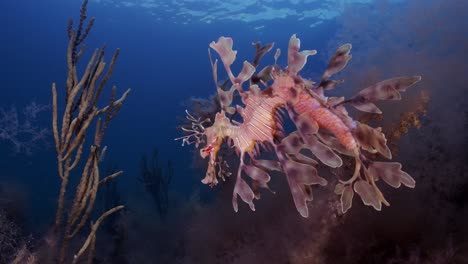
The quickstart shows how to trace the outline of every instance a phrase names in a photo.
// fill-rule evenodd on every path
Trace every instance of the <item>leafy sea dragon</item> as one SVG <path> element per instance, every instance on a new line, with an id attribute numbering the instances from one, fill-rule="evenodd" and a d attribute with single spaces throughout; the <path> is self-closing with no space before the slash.
<path id="1" fill-rule="evenodd" d="M 255 43 L 256 53 L 253 63 L 244 61 L 242 71 L 235 77 L 230 67 L 235 61 L 237 51 L 233 50 L 233 39 L 220 36 L 217 42 L 211 42 L 209 46 L 219 55 L 232 85 L 229 90 L 218 84 L 217 69 L 218 60 L 213 61 L 209 48 L 209 55 L 221 109 L 215 116 L 214 120 L 197 118 L 186 111 L 191 127 L 183 127 L 185 136 L 175 139 L 182 140 L 182 145 L 195 143 L 197 148 L 202 144 L 200 154 L 203 158 L 209 157 L 208 168 L 203 183 L 214 187 L 218 182 L 218 178 L 227 174 L 217 157 L 223 142 L 235 149 L 240 160 L 232 201 L 234 211 L 238 211 L 238 196 L 255 211 L 254 198 L 260 199 L 259 188 L 268 188 L 271 170 L 285 173 L 298 212 L 304 217 L 308 216 L 307 202 L 312 200 L 312 185 L 326 186 L 327 180 L 317 174 L 318 161 L 332 168 L 339 168 L 343 163 L 339 155 L 347 155 L 353 157 L 355 161 L 354 172 L 348 180 L 339 180 L 335 188 L 335 193 L 341 195 L 341 210 L 345 213 L 352 205 L 352 200 L 355 192 L 359 195 L 364 204 L 372 206 L 377 210 L 381 210 L 382 204 L 389 205 L 376 183 L 380 179 L 396 189 L 402 185 L 412 188 L 416 187 L 414 179 L 401 169 L 401 163 L 375 161 L 371 159 L 377 153 L 390 160 L 392 156 L 381 128 L 374 128 L 352 119 L 346 110 L 344 105 L 350 105 L 361 111 L 380 114 L 381 110 L 373 103 L 380 100 L 401 100 L 400 93 L 420 80 L 421 76 L 398 77 L 382 81 L 366 88 L 350 99 L 342 97 L 326 97 L 324 91 L 333 89 L 343 81 L 330 79 L 335 74 L 343 69 L 351 58 L 351 44 L 346 44 L 340 47 L 331 59 L 318 85 L 302 77 L 298 74 L 306 64 L 308 56 L 316 54 L 315 50 L 300 50 L 300 41 L 294 34 L 289 41 L 287 58 L 288 66 L 282 70 L 276 63 L 281 51 L 276 51 L 274 65 L 265 67 L 257 73 L 257 69 L 260 59 L 273 48 L 273 43 L 261 46 L 259 42 Z M 286 136 L 283 127 L 283 116 L 286 112 L 297 129 Z M 276 154 L 278 160 L 258 159 L 261 149 L 270 150 Z M 237 105 L 233 107 L 233 96 L 237 92 L 244 106 Z M 239 115 L 242 121 L 237 121 L 232 117 Z M 313 156 L 303 154 L 305 150 L 309 150 Z M 250 178 L 250 185 L 244 179 L 245 175 Z M 248 81 L 248 91 L 243 88 Z"/>

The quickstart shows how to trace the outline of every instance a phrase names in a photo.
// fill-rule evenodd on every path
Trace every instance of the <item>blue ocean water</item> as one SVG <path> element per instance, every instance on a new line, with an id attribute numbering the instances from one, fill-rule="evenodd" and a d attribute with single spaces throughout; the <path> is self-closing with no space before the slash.
<path id="1" fill-rule="evenodd" d="M 206 256 L 216 254 L 197 243 L 198 237 L 216 252 L 231 252 L 234 256 L 218 257 L 225 263 L 332 263 L 338 259 L 352 263 L 377 263 L 364 256 L 344 256 L 344 251 L 336 250 L 329 243 L 342 239 L 352 244 L 357 234 L 349 231 L 340 236 L 338 231 L 362 224 L 371 226 L 364 237 L 370 239 L 375 232 L 375 247 L 355 244 L 361 252 L 385 252 L 381 248 L 388 244 L 392 249 L 384 253 L 383 259 L 406 259 L 412 251 L 427 244 L 429 249 L 420 254 L 421 261 L 429 259 L 454 241 L 460 245 L 456 253 L 467 257 L 466 224 L 462 223 L 468 216 L 466 193 L 467 179 L 464 161 L 458 159 L 466 156 L 466 136 L 460 135 L 467 123 L 466 100 L 460 100 L 466 90 L 466 22 L 461 16 L 468 11 L 465 1 L 206 1 L 95 0 L 88 3 L 88 18 L 95 17 L 96 21 L 87 39 L 82 68 L 94 49 L 105 45 L 107 63 L 117 47 L 121 51 L 112 76 L 103 93 L 101 106 L 108 102 L 111 86 L 116 85 L 119 96 L 128 88 L 133 89 L 118 115 L 110 124 L 103 143 L 109 147 L 103 169 L 114 164 L 125 173 L 117 179 L 121 200 L 127 207 L 128 236 L 124 263 L 218 263 Z M 271 250 L 277 246 L 265 241 L 289 234 L 285 225 L 307 226 L 306 220 L 300 219 L 285 187 L 283 196 L 264 195 L 257 209 L 263 213 L 250 213 L 245 205 L 237 216 L 231 209 L 232 182 L 215 190 L 199 183 L 205 173 L 204 168 L 193 167 L 193 147 L 182 147 L 173 139 L 180 136 L 178 117 L 183 117 L 190 97 L 207 98 L 216 92 L 207 51 L 209 43 L 223 36 L 233 37 L 237 58 L 234 71 L 241 70 L 241 61 L 252 60 L 254 54 L 253 42 L 274 43 L 283 51 L 278 64 L 285 66 L 288 40 L 292 34 L 297 34 L 304 49 L 316 49 L 319 53 L 311 58 L 302 73 L 318 82 L 330 57 L 338 46 L 349 42 L 353 44 L 353 60 L 341 77 L 346 80 L 343 90 L 332 92 L 348 96 L 375 81 L 401 75 L 423 75 L 423 81 L 419 88 L 429 91 L 431 99 L 421 130 L 414 129 L 401 139 L 400 154 L 397 159 L 407 167 L 421 187 L 415 191 L 387 189 L 394 203 L 379 214 L 355 201 L 356 211 L 333 225 L 324 241 L 298 239 L 300 245 L 296 247 L 284 242 L 277 262 L 267 259 L 261 249 Z M 66 79 L 67 23 L 71 17 L 78 24 L 81 1 L 42 0 L 43 1 L 0 1 L 0 34 L 0 109 L 6 110 L 15 105 L 21 118 L 22 110 L 32 102 L 51 106 L 51 85 L 55 82 L 59 91 L 59 104 L 63 104 L 63 91 Z M 22 229 L 40 241 L 53 222 L 60 185 L 53 137 L 51 133 L 32 147 L 30 153 L 16 152 L 11 141 L 0 139 L 0 194 L 16 193 L 4 199 L 16 204 L 23 218 Z M 161 223 L 151 199 L 141 182 L 141 156 L 158 148 L 161 165 L 172 160 L 175 174 L 170 184 L 169 223 Z M 399 106 L 383 105 L 389 126 L 405 111 L 411 111 L 417 92 L 412 90 L 408 92 L 410 99 Z M 223 236 L 235 240 L 236 227 L 250 224 L 264 235 L 254 234 L 238 243 L 220 245 Z M 52 114 L 49 109 L 38 114 L 35 127 L 51 129 Z M 400 234 L 398 224 L 392 225 L 389 232 L 379 232 L 389 221 L 385 219 L 403 219 Z M 311 253 L 301 247 L 319 245 L 312 252 L 319 256 L 316 261 L 298 257 Z M 437 162 L 445 175 L 422 169 Z M 116 263 L 103 253 L 97 255 L 103 263 Z M 447 234 L 440 247 L 434 245 L 439 234 Z M 155 246 L 136 250 L 135 242 Z M 273 50 L 264 59 L 269 65 L 273 63 Z M 432 208 L 443 208 L 438 216 L 431 213 Z M 448 188 L 440 177 L 451 178 Z M 270 221 L 277 223 L 266 228 L 262 229 L 263 224 Z M 404 254 L 397 257 L 397 247 L 403 247 Z M 163 250 L 173 252 L 170 258 L 163 254 Z M 275 198 L 283 202 L 275 209 Z M 431 232 L 434 226 L 441 226 L 439 231 Z M 432 223 L 420 222 L 429 218 L 434 219 Z M 426 204 L 425 200 L 433 194 L 432 200 Z M 302 232 L 300 228 L 292 232 L 297 235 Z M 312 223 L 321 222 L 313 217 Z"/>
<path id="2" fill-rule="evenodd" d="M 277 21 L 273 19 L 252 23 L 237 21 L 222 20 L 208 24 L 199 20 L 188 24 L 177 24 L 178 18 L 162 12 L 153 15 L 151 9 L 140 7 L 123 8 L 110 3 L 97 3 L 91 0 L 88 7 L 88 17 L 96 17 L 96 22 L 86 44 L 84 59 L 89 59 L 94 49 L 106 45 L 108 62 L 115 48 L 122 49 L 113 75 L 108 85 L 116 85 L 120 93 L 132 87 L 131 94 L 119 115 L 112 123 L 111 132 L 106 135 L 106 142 L 109 146 L 109 157 L 126 172 L 120 181 L 133 185 L 139 172 L 139 160 L 143 152 L 151 152 L 153 147 L 157 147 L 165 159 L 174 160 L 177 168 L 174 185 L 188 192 L 199 180 L 190 176 L 191 156 L 189 150 L 180 148 L 180 143 L 172 140 L 178 136 L 176 116 L 184 117 L 184 102 L 191 97 L 207 97 L 215 92 L 207 51 L 209 42 L 215 41 L 221 36 L 231 36 L 239 53 L 238 61 L 254 58 L 254 48 L 250 44 L 259 40 L 263 43 L 276 42 L 276 46 L 286 51 L 288 38 L 295 33 L 300 36 L 304 46 L 311 46 L 316 49 L 325 51 L 327 40 L 333 31 L 333 21 L 326 21 L 322 27 L 311 30 L 310 25 L 293 17 Z M 49 1 L 27 1 L 19 3 L 3 2 L 2 7 L 6 14 L 1 19 L 5 26 L 2 30 L 2 48 L 4 52 L 2 62 L 2 86 L 8 87 L 1 99 L 1 105 L 8 106 L 12 104 L 22 108 L 34 100 L 39 104 L 51 105 L 51 83 L 56 82 L 59 90 L 64 89 L 66 74 L 66 51 L 68 43 L 66 28 L 69 19 L 73 18 L 76 25 L 79 20 L 80 1 Z M 21 182 L 18 178 L 28 177 L 27 181 L 34 190 L 29 190 L 33 196 L 38 194 L 37 190 L 41 189 L 41 195 L 32 199 L 38 201 L 44 198 L 44 192 L 52 202 L 56 195 L 57 180 L 53 166 L 55 157 L 52 137 L 48 137 L 51 145 L 46 149 L 40 147 L 30 156 L 17 155 L 11 156 L 11 147 L 4 141 L 3 156 L 11 160 L 3 162 L 14 166 L 5 166 L 5 176 Z M 42 113 L 41 126 L 50 126 L 51 113 Z M 33 177 L 25 176 L 31 170 L 36 171 L 42 167 L 40 174 L 48 176 Z M 319 70 L 325 66 L 325 60 L 318 58 L 313 63 Z M 111 90 L 107 86 L 107 93 L 103 97 L 103 104 Z M 22 166 L 23 172 L 18 172 L 18 161 Z M 254 27 L 262 24 L 267 25 L 259 30 Z M 33 209 L 43 206 L 42 200 Z M 253 13 L 258 6 L 248 10 Z M 240 69 L 241 62 L 234 66 Z"/>

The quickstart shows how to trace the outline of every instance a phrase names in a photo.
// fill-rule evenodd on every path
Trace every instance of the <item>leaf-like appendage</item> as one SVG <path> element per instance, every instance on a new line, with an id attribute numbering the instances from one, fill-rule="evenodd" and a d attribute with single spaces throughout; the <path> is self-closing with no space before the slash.
<path id="1" fill-rule="evenodd" d="M 330 134 L 324 133 L 323 131 L 319 130 L 319 133 L 318 131 L 317 136 L 321 142 L 340 153 L 348 156 L 352 156 L 354 155 L 351 151 L 347 149 L 340 143 L 336 137 Z"/>
<path id="2" fill-rule="evenodd" d="M 365 205 L 369 205 L 374 207 L 374 209 L 380 211 L 382 206 L 381 201 L 378 196 L 373 186 L 371 186 L 368 182 L 361 180 L 354 182 L 354 191 L 360 196 L 362 200 Z"/>
<path id="3" fill-rule="evenodd" d="M 233 40 L 229 37 L 227 38 L 223 36 L 221 36 L 218 40 L 217 42 L 212 41 L 209 46 L 215 50 L 219 55 L 232 82 L 233 82 L 234 78 L 231 71 L 230 66 L 232 65 L 236 58 L 237 51 L 232 50 L 233 44 Z"/>
<path id="4" fill-rule="evenodd" d="M 245 60 L 243 66 L 242 70 L 239 74 L 234 80 L 234 83 L 240 84 L 240 85 L 244 83 L 245 81 L 249 80 L 254 73 L 255 71 L 255 67 L 248 62 L 246 61 Z"/>
<path id="5" fill-rule="evenodd" d="M 274 57 L 275 65 L 278 59 L 281 54 L 281 50 L 278 48 L 277 47 Z"/>
<path id="6" fill-rule="evenodd" d="M 344 187 L 341 195 L 341 200 L 340 198 L 342 208 L 342 212 L 345 213 L 352 207 L 352 201 L 354 194 L 353 187 L 352 189 L 351 185 L 348 185 Z"/>
<path id="7" fill-rule="evenodd" d="M 218 85 L 217 67 L 218 60 L 216 59 L 213 63 L 212 54 L 211 56 L 211 51 L 209 48 L 208 51 L 210 61 L 212 68 L 213 79 L 215 84 L 219 89 L 220 87 Z"/>
<path id="8" fill-rule="evenodd" d="M 288 177 L 292 178 L 299 183 L 307 185 L 314 185 L 318 184 L 319 185 L 324 186 L 328 183 L 324 178 L 320 177 L 315 167 L 310 165 L 301 163 L 292 160 L 288 160 L 283 164 L 283 168 Z"/>
<path id="9" fill-rule="evenodd" d="M 315 55 L 317 53 L 316 50 L 308 50 L 300 51 L 299 53 L 300 45 L 300 39 L 297 38 L 295 34 L 290 38 L 288 52 L 288 70 L 293 73 L 297 73 L 303 68 L 307 61 L 307 57 L 311 55 Z"/>
<path id="10" fill-rule="evenodd" d="M 207 184 L 211 186 L 213 186 L 217 184 L 218 182 L 216 176 L 216 169 L 214 163 L 210 162 L 208 162 L 208 167 L 205 176 L 201 181 L 203 184 Z"/>
<path id="11" fill-rule="evenodd" d="M 224 108 L 225 107 L 229 107 L 231 104 L 233 100 L 233 93 L 234 89 L 231 88 L 230 90 L 226 91 L 218 87 L 217 91 L 221 106 Z"/>
<path id="12" fill-rule="evenodd" d="M 386 144 L 387 141 L 384 134 L 382 133 L 380 128 L 373 128 L 365 124 L 359 123 L 354 131 L 355 137 L 362 148 L 367 151 L 373 153 L 377 151 L 385 157 L 391 159 L 392 155 L 390 150 Z"/>
<path id="13" fill-rule="evenodd" d="M 278 171 L 282 171 L 280 164 L 278 161 L 270 160 L 254 160 L 253 163 L 256 166 L 267 171 L 271 171 L 273 170 Z"/>
<path id="14" fill-rule="evenodd" d="M 299 153 L 295 154 L 289 155 L 291 159 L 297 162 L 313 166 L 315 167 L 319 165 L 319 163 L 315 160 L 301 153 Z"/>
<path id="15" fill-rule="evenodd" d="M 339 195 L 343 193 L 345 186 L 345 185 L 341 183 L 337 183 L 334 190 L 334 193 Z"/>
<path id="16" fill-rule="evenodd" d="M 303 185 L 303 190 L 305 194 L 306 200 L 306 202 L 313 201 L 313 197 L 312 188 L 310 185 Z"/>
<path id="17" fill-rule="evenodd" d="M 300 151 L 304 146 L 300 136 L 297 132 L 293 132 L 281 141 L 281 144 L 278 145 L 278 151 L 289 154 L 296 154 L 300 152 Z"/>
<path id="18" fill-rule="evenodd" d="M 395 188 L 399 188 L 402 184 L 410 188 L 415 188 L 415 180 L 407 173 L 401 170 L 402 165 L 397 162 L 372 162 L 368 170 L 371 175 L 375 178 L 380 178 L 384 180 L 387 184 Z"/>
<path id="19" fill-rule="evenodd" d="M 310 126 L 309 124 L 305 125 L 305 116 L 300 115 L 298 119 L 296 119 L 296 125 L 301 120 L 302 125 L 297 125 L 298 127 L 301 126 L 303 131 L 307 131 L 309 133 L 305 134 L 296 131 L 292 133 L 282 140 L 282 143 L 278 147 L 279 150 L 285 153 L 294 155 L 299 159 L 302 157 L 298 155 L 301 149 L 309 149 L 321 162 L 330 167 L 335 168 L 342 166 L 342 160 L 331 148 L 320 142 L 314 134 L 308 134 L 310 133 L 317 132 L 318 127 Z M 308 161 L 303 163 L 309 163 Z"/>
<path id="20" fill-rule="evenodd" d="M 400 100 L 401 96 L 400 91 L 405 91 L 409 87 L 421 80 L 421 76 L 413 76 L 409 77 L 398 77 L 390 79 L 385 80 L 377 83 L 362 90 L 354 97 L 349 101 L 360 102 L 362 103 L 367 102 L 372 102 L 380 100 Z"/>
<path id="21" fill-rule="evenodd" d="M 258 79 L 266 83 L 272 79 L 272 74 L 273 66 L 270 65 L 265 67 L 256 75 Z"/>
<path id="22" fill-rule="evenodd" d="M 236 183 L 233 194 L 232 204 L 235 211 L 236 212 L 238 212 L 238 208 L 237 195 L 239 195 L 243 201 L 249 205 L 252 211 L 255 211 L 255 207 L 253 202 L 254 196 L 255 198 L 254 193 L 248 184 L 240 177 L 238 177 Z"/>
<path id="23" fill-rule="evenodd" d="M 316 185 L 316 184 L 324 186 L 327 184 L 327 181 L 323 178 L 319 176 L 317 171 L 314 166 L 309 165 L 300 163 L 292 160 L 283 160 L 282 165 L 285 175 L 286 173 L 287 178 L 296 207 L 301 216 L 306 217 L 308 216 L 308 210 L 306 202 L 311 200 L 312 196 L 311 189 L 305 186 L 310 185 Z"/>
<path id="24" fill-rule="evenodd" d="M 376 105 L 370 102 L 363 103 L 355 102 L 351 102 L 353 103 L 349 103 L 357 109 L 363 112 L 381 114 L 382 112 Z"/>
<path id="25" fill-rule="evenodd" d="M 334 107 L 332 106 L 336 106 L 338 104 L 342 103 L 344 101 L 344 97 L 328 97 L 327 102 L 328 105 Z"/>
<path id="26" fill-rule="evenodd" d="M 298 182 L 291 178 L 287 177 L 289 186 L 290 188 L 294 203 L 298 212 L 300 213 L 302 217 L 308 217 L 308 212 L 307 203 L 308 197 L 305 193 L 304 189 L 302 187 Z"/>
<path id="27" fill-rule="evenodd" d="M 342 83 L 345 81 L 343 80 L 324 80 L 319 84 L 319 88 L 320 87 L 325 90 L 330 90 L 334 89 L 337 85 Z"/>
<path id="28" fill-rule="evenodd" d="M 330 167 L 335 168 L 340 167 L 342 164 L 342 159 L 330 148 L 322 143 L 318 141 L 315 135 L 313 135 L 303 140 L 306 141 L 307 146 L 310 150 L 321 162 Z"/>
<path id="29" fill-rule="evenodd" d="M 243 168 L 245 173 L 254 180 L 259 182 L 262 183 L 268 183 L 270 180 L 271 179 L 268 173 L 261 169 L 255 166 L 249 165 L 244 165 Z"/>
<path id="30" fill-rule="evenodd" d="M 345 68 L 348 62 L 351 58 L 352 56 L 349 54 L 352 47 L 351 44 L 345 44 L 338 48 L 338 49 L 330 60 L 327 68 L 322 78 L 323 80 L 327 80 L 333 75 Z M 321 85 L 323 87 L 326 89 L 325 87 Z"/>
<path id="31" fill-rule="evenodd" d="M 235 109 L 234 107 L 225 107 L 224 110 L 225 112 L 230 114 L 233 115 L 234 115 L 236 110 Z"/>
<path id="32" fill-rule="evenodd" d="M 252 179 L 252 189 L 256 199 L 260 199 L 260 194 L 259 187 L 267 189 L 271 192 L 274 193 L 269 187 L 268 184 L 271 178 L 269 174 L 265 171 L 264 170 L 253 165 L 244 165 L 243 168 L 244 172 Z"/>
<path id="33" fill-rule="evenodd" d="M 253 43 L 253 44 L 255 48 L 255 56 L 253 62 L 253 66 L 256 67 L 258 66 L 261 58 L 273 48 L 274 44 L 275 43 L 269 43 L 262 47 L 260 42 L 255 42 L 257 43 Z"/>
<path id="34" fill-rule="evenodd" d="M 334 168 L 342 166 L 342 161 L 340 157 L 334 153 L 332 149 L 322 143 L 317 139 L 316 135 L 319 129 L 317 122 L 307 113 L 305 113 L 298 116 L 293 116 L 293 120 L 298 130 L 298 132 L 291 133 L 283 143 L 290 153 L 295 153 L 299 152 L 301 148 L 306 148 L 310 150 L 316 157 L 326 165 Z M 298 133 L 300 134 L 300 139 L 298 134 Z M 301 143 L 303 144 L 301 147 Z"/>

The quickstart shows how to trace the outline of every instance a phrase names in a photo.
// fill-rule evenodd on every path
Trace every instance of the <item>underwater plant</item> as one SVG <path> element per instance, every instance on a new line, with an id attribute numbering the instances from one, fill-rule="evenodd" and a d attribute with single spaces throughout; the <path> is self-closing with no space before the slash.
<path id="1" fill-rule="evenodd" d="M 21 233 L 21 229 L 16 222 L 11 219 L 4 210 L 0 209 L 0 263 L 10 263 L 14 256 L 20 248 L 26 244 L 27 242 Z"/>
<path id="2" fill-rule="evenodd" d="M 169 208 L 169 186 L 171 182 L 174 172 L 171 160 L 167 161 L 167 166 L 164 172 L 162 167 L 159 163 L 159 152 L 156 147 L 153 151 L 153 155 L 148 159 L 145 154 L 142 156 L 140 168 L 141 172 L 141 178 L 138 179 L 144 184 L 145 189 L 152 197 L 158 213 L 161 219 L 165 219 Z"/>
<path id="3" fill-rule="evenodd" d="M 13 145 L 15 154 L 21 153 L 32 154 L 32 150 L 41 142 L 47 145 L 47 140 L 50 135 L 50 130 L 37 126 L 37 116 L 42 112 L 48 110 L 51 106 L 38 104 L 33 101 L 22 109 L 22 115 L 20 115 L 17 107 L 11 106 L 9 110 L 0 107 L 0 139 L 8 142 Z"/>
<path id="4" fill-rule="evenodd" d="M 77 263 L 86 252 L 88 256 L 88 264 L 93 262 L 96 239 L 96 233 L 101 223 L 108 217 L 119 210 L 123 209 L 123 205 L 116 206 L 103 213 L 97 220 L 92 222 L 89 233 L 82 245 L 75 253 L 71 254 L 69 245 L 77 236 L 87 223 L 95 205 L 98 189 L 109 181 L 121 175 L 122 171 L 115 172 L 101 179 L 99 166 L 104 157 L 107 147 L 101 144 L 110 122 L 118 113 L 129 93 L 130 88 L 117 100 L 116 95 L 116 89 L 114 85 L 108 104 L 102 108 L 98 106 L 100 96 L 113 71 L 119 53 L 117 49 L 105 74 L 106 64 L 104 60 L 105 47 L 95 50 L 81 77 L 77 73 L 78 63 L 84 52 L 83 42 L 88 35 L 94 23 L 94 18 L 91 19 L 86 27 L 84 26 L 86 18 L 87 0 L 84 0 L 81 8 L 79 25 L 77 29 L 73 29 L 73 20 L 69 21 L 68 28 L 69 45 L 67 52 L 67 59 L 68 73 L 65 90 L 65 105 L 62 116 L 62 121 L 59 125 L 58 116 L 59 109 L 57 99 L 58 95 L 55 82 L 52 86 L 52 102 L 53 117 L 52 124 L 57 154 L 58 172 L 61 182 L 55 221 L 55 231 L 61 239 L 59 241 L 58 263 L 72 262 Z M 70 178 L 78 168 L 82 169 L 79 180 L 76 186 L 76 191 L 72 202 L 69 207 L 65 200 L 67 191 L 70 187 L 69 182 Z M 86 138 L 91 139 L 92 143 L 89 147 L 85 143 Z M 90 127 L 95 121 L 95 130 L 91 131 Z M 81 158 L 85 159 L 85 163 L 80 165 Z M 88 151 L 88 156 L 84 155 Z"/>
<path id="5" fill-rule="evenodd" d="M 220 36 L 217 42 L 211 42 L 209 46 L 219 54 L 232 86 L 228 90 L 218 84 L 217 64 L 219 60 L 214 61 L 209 49 L 209 55 L 221 109 L 215 115 L 214 119 L 197 117 L 186 111 L 191 126 L 182 128 L 186 135 L 175 139 L 182 140 L 182 145 L 195 144 L 203 158 L 209 157 L 207 172 L 202 182 L 214 187 L 218 182 L 218 178 L 224 179 L 226 167 L 217 158 L 222 145 L 225 143 L 234 148 L 239 156 L 239 164 L 232 200 L 234 211 L 238 211 L 238 196 L 255 211 L 253 200 L 260 198 L 259 188 L 269 189 L 270 172 L 275 171 L 283 172 L 286 176 L 296 208 L 303 218 L 308 216 L 307 202 L 312 201 L 312 185 L 327 186 L 327 180 L 318 174 L 318 160 L 327 167 L 336 168 L 342 166 L 343 162 L 339 155 L 353 156 L 355 163 L 354 173 L 348 180 L 340 179 L 335 188 L 335 193 L 341 195 L 341 211 L 346 212 L 352 205 L 352 199 L 356 191 L 365 205 L 373 206 L 377 210 L 381 210 L 382 204 L 390 206 L 375 182 L 382 180 L 396 189 L 402 185 L 412 188 L 416 185 L 414 179 L 401 169 L 401 163 L 374 160 L 376 152 L 387 159 L 391 159 L 392 155 L 381 128 L 375 128 L 351 119 L 344 105 L 350 105 L 361 111 L 380 114 L 381 110 L 373 103 L 382 100 L 401 100 L 401 92 L 421 80 L 421 76 L 397 77 L 379 82 L 362 90 L 356 95 L 350 98 L 325 96 L 325 91 L 331 90 L 344 81 L 329 79 L 343 69 L 351 58 L 351 44 L 345 44 L 339 48 L 329 62 L 328 66 L 318 84 L 302 77 L 298 74 L 306 64 L 308 56 L 316 54 L 315 50 L 300 50 L 300 40 L 294 35 L 290 38 L 287 57 L 288 66 L 282 70 L 276 63 L 281 51 L 278 48 L 274 56 L 275 64 L 268 66 L 257 72 L 260 59 L 273 48 L 273 44 L 268 44 L 262 47 L 259 42 L 254 43 L 256 54 L 252 64 L 244 60 L 242 71 L 235 77 L 230 67 L 236 59 L 237 51 L 233 50 L 233 39 Z M 283 125 L 283 117 L 287 114 L 297 129 L 286 135 Z M 278 160 L 257 159 L 264 150 L 270 150 L 275 153 Z M 240 96 L 243 106 L 233 106 L 235 92 Z M 250 179 L 250 186 L 242 176 L 244 172 Z M 244 90 L 243 86 L 248 80 L 248 90 Z"/>

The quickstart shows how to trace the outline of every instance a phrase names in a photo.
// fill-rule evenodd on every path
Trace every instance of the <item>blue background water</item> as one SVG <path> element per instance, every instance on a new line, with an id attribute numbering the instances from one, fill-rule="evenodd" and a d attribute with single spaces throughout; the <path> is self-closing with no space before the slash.
<path id="1" fill-rule="evenodd" d="M 208 44 L 222 36 L 232 36 L 238 53 L 238 61 L 253 59 L 254 50 L 250 43 L 257 41 L 264 43 L 274 42 L 283 52 L 280 62 L 284 63 L 288 38 L 295 33 L 299 35 L 304 47 L 311 47 L 320 51 L 325 50 L 328 39 L 333 35 L 333 22 L 328 21 L 320 27 L 311 29 L 307 23 L 302 23 L 295 18 L 266 21 L 267 27 L 260 32 L 254 28 L 254 24 L 237 21 L 222 21 L 210 24 L 199 22 L 181 26 L 165 16 L 161 22 L 143 8 L 122 8 L 91 1 L 88 7 L 88 17 L 96 17 L 96 22 L 86 42 L 87 50 L 82 60 L 84 64 L 91 55 L 92 50 L 106 44 L 108 62 L 112 53 L 118 47 L 121 52 L 107 91 L 103 96 L 103 103 L 107 101 L 110 85 L 116 85 L 121 93 L 128 88 L 133 88 L 118 117 L 112 123 L 104 142 L 109 146 L 108 157 L 126 172 L 118 181 L 129 186 L 139 183 L 134 179 L 139 176 L 139 162 L 142 154 L 151 152 L 153 147 L 158 147 L 165 159 L 174 160 L 176 166 L 174 184 L 177 188 L 188 193 L 203 175 L 190 176 L 191 153 L 172 138 L 178 137 L 176 116 L 184 116 L 184 102 L 190 97 L 209 97 L 215 90 L 207 52 Z M 0 49 L 2 53 L 0 82 L 3 90 L 0 102 L 1 106 L 17 105 L 19 109 L 34 100 L 42 104 L 51 104 L 51 83 L 56 82 L 59 90 L 64 89 L 66 74 L 66 50 L 68 43 L 65 26 L 72 17 L 77 25 L 81 1 L 46 0 L 42 1 L 3 1 L 0 7 L 4 16 L 0 17 L 2 39 Z M 8 142 L 2 142 L 2 176 L 19 184 L 29 193 L 34 217 L 42 220 L 54 210 L 58 180 L 55 170 L 55 150 L 50 136 L 51 147 L 36 149 L 32 156 L 12 155 Z M 313 59 L 313 68 L 323 69 L 325 61 L 317 57 Z M 49 113 L 41 114 L 43 126 L 49 126 L 51 117 Z M 240 63 L 233 68 L 239 69 Z"/>

